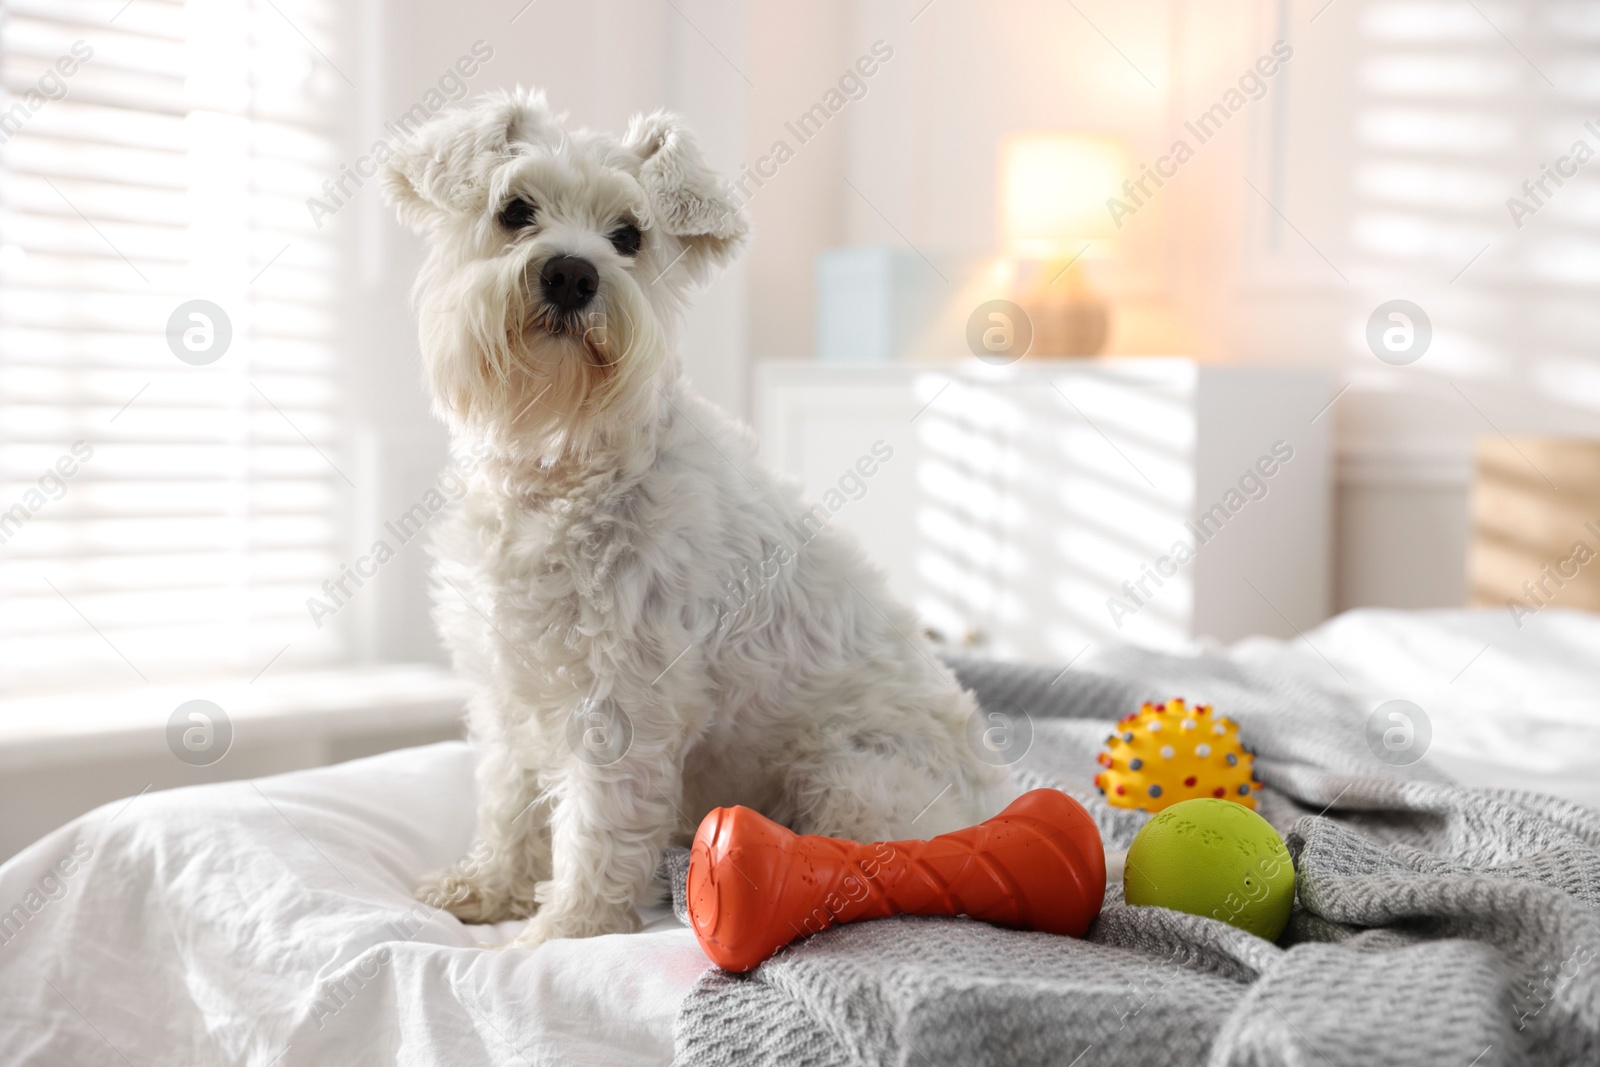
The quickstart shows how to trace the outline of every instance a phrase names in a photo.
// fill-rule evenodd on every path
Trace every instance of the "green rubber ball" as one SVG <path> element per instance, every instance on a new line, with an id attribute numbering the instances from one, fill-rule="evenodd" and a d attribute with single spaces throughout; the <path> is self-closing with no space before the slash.
<path id="1" fill-rule="evenodd" d="M 1136 836 L 1125 858 L 1124 897 L 1126 904 L 1156 906 L 1218 919 L 1271 941 L 1278 939 L 1289 919 L 1295 895 L 1295 870 L 1282 838 L 1266 820 L 1243 805 L 1223 799 L 1203 798 L 1174 803 L 1150 819 Z"/>

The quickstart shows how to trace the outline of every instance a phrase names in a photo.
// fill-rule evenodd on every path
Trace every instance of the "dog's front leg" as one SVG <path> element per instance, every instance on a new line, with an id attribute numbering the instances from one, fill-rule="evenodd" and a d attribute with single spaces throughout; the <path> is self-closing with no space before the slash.
<path id="1" fill-rule="evenodd" d="M 498 738 L 479 742 L 484 755 L 478 769 L 479 808 L 476 840 L 467 855 L 454 866 L 427 879 L 416 890 L 417 900 L 449 911 L 467 923 L 487 923 L 529 916 L 536 907 L 536 886 L 550 876 L 550 840 L 545 807 L 535 772 L 518 764 L 508 743 Z"/>
<path id="2" fill-rule="evenodd" d="M 553 805 L 550 816 L 553 876 L 538 888 L 539 910 L 513 944 L 531 948 L 550 940 L 634 931 L 640 926 L 635 906 L 648 891 L 666 844 L 678 824 L 682 785 L 680 744 L 665 737 L 633 736 L 631 720 L 612 709 L 575 748 L 575 756 L 552 791 Z"/>

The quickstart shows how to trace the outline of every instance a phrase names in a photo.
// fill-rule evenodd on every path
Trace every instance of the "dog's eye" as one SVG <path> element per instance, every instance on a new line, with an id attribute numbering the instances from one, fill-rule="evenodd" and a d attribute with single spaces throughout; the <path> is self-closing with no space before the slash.
<path id="1" fill-rule="evenodd" d="M 639 252 L 642 238 L 639 230 L 634 224 L 624 224 L 609 234 L 609 240 L 618 254 L 628 257 L 633 257 Z"/>
<path id="2" fill-rule="evenodd" d="M 498 220 L 501 226 L 510 231 L 520 230 L 532 224 L 535 218 L 536 207 L 533 202 L 519 197 L 509 201 L 503 206 L 498 215 Z"/>

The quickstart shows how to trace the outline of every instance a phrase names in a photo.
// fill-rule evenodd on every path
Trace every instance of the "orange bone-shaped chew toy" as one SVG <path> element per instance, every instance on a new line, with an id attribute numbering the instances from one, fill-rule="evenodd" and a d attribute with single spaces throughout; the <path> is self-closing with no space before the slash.
<path id="1" fill-rule="evenodd" d="M 839 923 L 904 914 L 965 916 L 1005 926 L 1082 937 L 1101 908 L 1107 880 L 1103 844 L 1093 820 L 1075 800 L 1054 789 L 1027 792 L 987 822 L 925 841 L 862 843 L 817 836 L 801 836 L 743 806 L 713 809 L 702 821 L 693 842 L 687 886 L 688 909 L 696 936 L 709 958 L 726 971 L 748 971 L 791 942 Z"/>

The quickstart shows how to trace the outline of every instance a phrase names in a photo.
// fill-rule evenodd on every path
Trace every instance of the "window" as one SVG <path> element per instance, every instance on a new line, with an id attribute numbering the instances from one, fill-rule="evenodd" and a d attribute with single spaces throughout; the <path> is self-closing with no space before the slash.
<path id="1" fill-rule="evenodd" d="M 338 570 L 354 496 L 344 446 L 334 336 L 338 247 L 308 217 L 304 199 L 337 169 L 336 142 L 326 120 L 350 90 L 328 57 L 332 1 L 21 0 L 0 5 L 0 414 L 0 693 L 262 671 L 345 658 L 349 641 L 340 618 L 313 627 L 305 603 Z"/>

